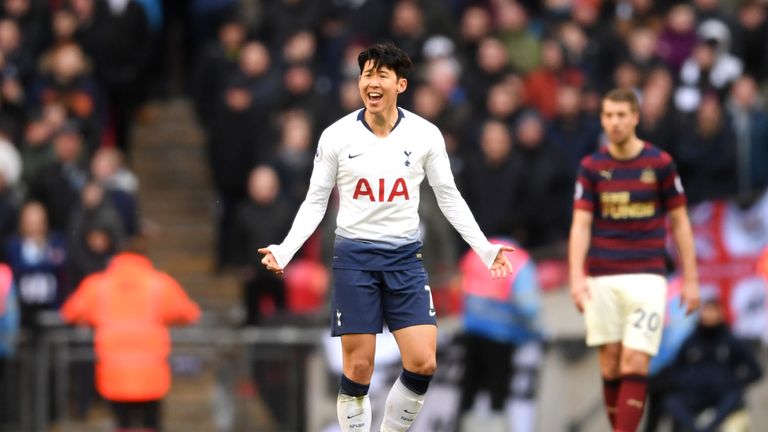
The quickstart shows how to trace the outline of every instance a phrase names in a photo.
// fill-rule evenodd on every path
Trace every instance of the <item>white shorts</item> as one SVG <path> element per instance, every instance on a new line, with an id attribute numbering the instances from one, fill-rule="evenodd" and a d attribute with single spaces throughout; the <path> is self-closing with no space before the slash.
<path id="1" fill-rule="evenodd" d="M 585 302 L 584 312 L 588 346 L 597 346 L 610 343 L 621 342 L 623 346 L 655 356 L 658 351 L 662 335 L 666 305 L 667 282 L 664 277 L 654 274 L 625 274 L 605 276 L 590 277 L 587 282 L 591 298 Z"/>

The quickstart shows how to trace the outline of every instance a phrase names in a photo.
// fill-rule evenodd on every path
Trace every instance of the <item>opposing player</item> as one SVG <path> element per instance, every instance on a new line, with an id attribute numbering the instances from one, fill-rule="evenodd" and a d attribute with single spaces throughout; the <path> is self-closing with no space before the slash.
<path id="1" fill-rule="evenodd" d="M 397 106 L 397 96 L 406 90 L 411 61 L 402 50 L 390 44 L 375 44 L 359 54 L 359 90 L 365 107 L 342 118 L 325 130 L 320 138 L 308 192 L 283 243 L 260 249 L 265 267 L 279 274 L 322 219 L 332 187 L 337 186 L 340 198 L 333 263 L 334 285 L 332 304 L 332 335 L 341 337 L 343 356 L 343 373 L 337 403 L 337 414 L 342 431 L 370 432 L 371 410 L 367 393 L 373 370 L 376 334 L 381 332 L 384 321 L 395 338 L 401 353 L 403 371 L 388 395 L 381 432 L 406 431 L 419 413 L 436 366 L 436 318 L 430 289 L 422 262 L 418 209 L 420 183 L 426 177 L 433 188 L 442 212 L 482 259 L 494 277 L 506 277 L 512 268 L 504 253 L 513 251 L 511 247 L 491 244 L 481 232 L 468 207 L 455 186 L 441 133 L 435 126 L 420 117 Z"/>
<path id="2" fill-rule="evenodd" d="M 666 215 L 670 217 L 672 234 L 680 255 L 683 283 L 681 300 L 686 304 L 688 314 L 700 305 L 695 254 L 684 192 L 673 161 L 668 154 L 639 139 L 635 133 L 639 118 L 637 98 L 631 89 L 614 89 L 602 99 L 601 123 L 608 140 L 606 147 L 583 159 L 577 180 L 569 248 L 571 294 L 576 307 L 584 313 L 587 331 L 587 345 L 598 347 L 606 411 L 614 431 L 634 432 L 643 414 L 649 361 L 657 352 L 660 343 L 666 298 L 665 259 Z"/>

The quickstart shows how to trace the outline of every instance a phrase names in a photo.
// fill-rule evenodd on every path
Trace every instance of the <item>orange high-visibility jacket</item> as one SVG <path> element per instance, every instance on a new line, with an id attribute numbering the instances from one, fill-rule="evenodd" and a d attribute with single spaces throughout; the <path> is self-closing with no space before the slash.
<path id="1" fill-rule="evenodd" d="M 201 310 L 185 293 L 179 284 L 170 276 L 155 269 L 147 258 L 133 253 L 123 253 L 115 256 L 106 270 L 87 277 L 67 300 L 60 311 L 66 322 L 90 325 L 94 328 L 94 344 L 97 361 L 96 368 L 96 385 L 100 394 L 108 400 L 125 402 L 154 400 L 161 399 L 170 388 L 171 376 L 167 359 L 170 351 L 170 336 L 167 326 L 175 324 L 186 324 L 198 320 Z"/>

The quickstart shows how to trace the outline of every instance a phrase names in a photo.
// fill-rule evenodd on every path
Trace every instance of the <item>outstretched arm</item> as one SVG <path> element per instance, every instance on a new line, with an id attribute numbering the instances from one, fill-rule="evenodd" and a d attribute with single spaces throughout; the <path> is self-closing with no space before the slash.
<path id="1" fill-rule="evenodd" d="M 332 188 L 310 183 L 306 198 L 300 207 L 288 234 L 282 243 L 278 245 L 272 244 L 257 251 L 265 255 L 261 260 L 267 269 L 278 274 L 282 274 L 285 267 L 298 250 L 315 230 L 324 217 L 328 201 Z"/>

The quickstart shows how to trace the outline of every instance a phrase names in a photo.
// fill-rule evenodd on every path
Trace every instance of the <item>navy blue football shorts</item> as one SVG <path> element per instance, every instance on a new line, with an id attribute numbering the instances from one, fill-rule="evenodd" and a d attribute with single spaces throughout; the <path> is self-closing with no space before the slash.
<path id="1" fill-rule="evenodd" d="M 388 271 L 374 271 L 333 268 L 334 284 L 332 300 L 332 336 L 339 336 L 345 334 L 367 334 L 382 333 L 384 322 L 392 332 L 410 326 L 427 324 L 436 325 L 436 315 L 430 288 L 427 281 L 427 274 L 423 267 L 404 270 Z"/>

